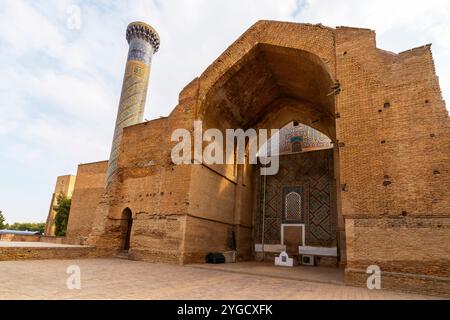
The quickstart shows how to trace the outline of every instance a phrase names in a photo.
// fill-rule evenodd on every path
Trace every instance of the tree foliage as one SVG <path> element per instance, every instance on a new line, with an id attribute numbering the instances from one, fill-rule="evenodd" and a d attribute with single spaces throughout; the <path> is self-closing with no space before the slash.
<path id="1" fill-rule="evenodd" d="M 9 230 L 22 231 L 33 231 L 41 233 L 41 234 L 44 233 L 45 225 L 45 223 L 14 223 L 10 225 L 5 225 L 5 228 Z"/>
<path id="2" fill-rule="evenodd" d="M 57 204 L 55 208 L 54 208 L 56 212 L 55 219 L 55 235 L 58 236 L 65 236 L 66 234 L 67 227 L 69 215 L 71 204 L 71 199 L 60 193 L 57 197 Z"/>
<path id="3" fill-rule="evenodd" d="M 1 209 L 0 212 L 0 229 L 4 229 L 6 228 L 5 219 L 3 215 Z"/>
<path id="4" fill-rule="evenodd" d="M 11 224 L 6 224 L 5 222 L 5 218 L 1 210 L 0 211 L 0 229 L 12 230 L 17 231 L 29 231 L 38 232 L 43 235 L 45 227 L 45 223 L 36 223 L 32 222 L 28 223 L 18 223 L 18 222 Z"/>

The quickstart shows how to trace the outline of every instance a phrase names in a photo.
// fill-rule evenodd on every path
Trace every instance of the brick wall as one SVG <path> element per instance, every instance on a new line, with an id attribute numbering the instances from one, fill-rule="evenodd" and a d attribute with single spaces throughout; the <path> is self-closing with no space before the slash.
<path id="1" fill-rule="evenodd" d="M 176 166 L 171 163 L 170 152 L 175 143 L 169 140 L 174 129 L 185 128 L 191 131 L 194 119 L 203 119 L 205 128 L 280 128 L 284 121 L 298 120 L 327 134 L 339 148 L 334 159 L 338 193 L 337 204 L 339 241 L 348 250 L 346 283 L 364 285 L 362 276 L 368 264 L 378 264 L 386 273 L 385 286 L 402 287 L 420 291 L 420 282 L 411 279 L 427 279 L 429 288 L 441 292 L 448 280 L 449 259 L 450 175 L 450 139 L 449 118 L 440 92 L 429 45 L 399 54 L 390 53 L 376 48 L 375 32 L 371 30 L 341 27 L 335 29 L 316 25 L 261 21 L 252 26 L 197 78 L 181 92 L 178 105 L 167 118 L 125 128 L 118 170 L 113 183 L 102 193 L 100 186 L 101 169 L 91 183 L 95 186 L 95 196 L 86 200 L 74 193 L 74 212 L 69 223 L 69 234 L 87 234 L 91 220 L 85 218 L 95 212 L 91 239 L 97 246 L 119 250 L 121 214 L 128 206 L 133 212 L 134 224 L 131 240 L 131 255 L 137 259 L 178 263 L 199 262 L 207 251 L 227 251 L 230 229 L 235 231 L 241 257 L 249 258 L 255 209 L 251 205 L 255 196 L 250 169 L 235 176 L 228 166 Z M 330 94 L 332 85 L 338 80 L 342 91 L 337 95 Z M 345 258 L 345 249 L 340 254 Z"/>
<path id="2" fill-rule="evenodd" d="M 342 211 L 346 221 L 346 228 L 348 259 L 346 283 L 364 285 L 367 278 L 361 276 L 369 265 L 378 265 L 386 275 L 385 288 L 399 288 L 403 285 L 410 290 L 421 292 L 421 280 L 429 292 L 435 286 L 437 292 L 450 291 L 448 279 L 450 249 L 450 188 L 450 166 L 449 119 L 440 91 L 429 46 L 420 47 L 397 55 L 376 48 L 374 31 L 349 28 L 337 28 L 337 46 L 338 76 L 343 89 L 338 98 L 337 110 L 340 114 L 337 124 L 337 138 L 345 145 L 340 149 L 341 181 L 347 186 L 342 195 Z M 403 277 L 396 277 L 391 273 L 402 273 Z M 442 277 L 448 278 L 442 283 Z"/>
<path id="3" fill-rule="evenodd" d="M 69 244 L 79 244 L 84 242 L 91 232 L 94 216 L 99 200 L 104 188 L 106 170 L 107 168 L 107 161 L 85 164 L 78 165 L 77 177 L 72 198 L 71 210 L 69 216 L 68 227 L 65 241 Z"/>

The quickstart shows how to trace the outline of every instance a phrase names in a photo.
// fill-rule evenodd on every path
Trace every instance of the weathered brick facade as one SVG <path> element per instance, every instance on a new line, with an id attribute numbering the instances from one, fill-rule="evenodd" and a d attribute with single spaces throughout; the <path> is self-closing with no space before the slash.
<path id="1" fill-rule="evenodd" d="M 66 242 L 78 244 L 83 244 L 90 234 L 91 234 L 94 215 L 93 214 L 97 207 L 99 199 L 104 190 L 104 185 L 107 166 L 108 162 L 106 161 L 86 164 L 82 164 L 78 165 L 77 178 L 72 198 L 72 203 L 69 217 L 67 233 L 66 234 Z"/>
<path id="2" fill-rule="evenodd" d="M 46 236 L 55 236 L 55 232 L 56 228 L 55 221 L 56 213 L 55 208 L 57 205 L 57 199 L 60 194 L 68 198 L 72 197 L 73 192 L 76 179 L 76 176 L 68 175 L 64 175 L 66 176 L 61 176 L 57 177 L 57 179 L 53 194 L 52 195 L 49 211 L 47 218 L 44 232 Z"/>
<path id="3" fill-rule="evenodd" d="M 365 272 L 368 265 L 378 265 L 384 274 L 382 287 L 450 295 L 450 132 L 449 119 L 435 72 L 429 45 L 398 54 L 377 49 L 375 41 L 375 32 L 371 30 L 341 27 L 335 29 L 317 25 L 261 21 L 249 29 L 180 94 L 179 103 L 168 117 L 124 128 L 117 172 L 106 190 L 101 190 L 100 181 L 101 172 L 96 170 L 95 192 L 90 193 L 80 176 L 77 177 L 69 225 L 68 238 L 78 242 L 81 235 L 86 236 L 88 227 L 92 226 L 88 241 L 102 251 L 119 252 L 122 241 L 124 209 L 129 208 L 133 214 L 130 257 L 135 259 L 176 263 L 200 262 L 209 251 L 228 251 L 230 231 L 234 231 L 239 259 L 253 259 L 254 237 L 257 196 L 257 167 L 248 165 L 235 167 L 228 165 L 174 165 L 171 161 L 171 149 L 177 143 L 170 140 L 173 130 L 183 128 L 193 131 L 193 120 L 203 120 L 204 129 L 280 128 L 294 119 L 328 135 L 336 145 L 333 154 L 337 218 L 336 238 L 339 244 L 340 260 L 346 267 L 346 283 L 365 286 L 367 276 Z M 89 202 L 81 195 L 89 192 Z"/>

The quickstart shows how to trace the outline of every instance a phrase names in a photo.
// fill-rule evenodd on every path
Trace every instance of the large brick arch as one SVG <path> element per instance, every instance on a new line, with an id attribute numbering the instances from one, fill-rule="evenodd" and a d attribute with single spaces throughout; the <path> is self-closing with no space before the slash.
<path id="1" fill-rule="evenodd" d="M 302 24 L 261 20 L 257 22 L 251 27 L 240 37 L 205 70 L 200 77 L 199 94 L 201 100 L 211 88 L 225 72 L 237 64 L 239 60 L 252 50 L 258 44 L 264 44 L 288 48 L 297 49 L 312 53 L 321 59 L 326 64 L 328 72 L 334 78 L 336 73 L 335 58 L 335 30 L 331 28 L 320 25 Z"/>
<path id="2" fill-rule="evenodd" d="M 282 127 L 290 121 L 298 121 L 326 133 L 333 141 L 336 137 L 335 96 L 333 88 L 336 82 L 335 71 L 335 37 L 333 29 L 317 25 L 262 21 L 257 23 L 246 32 L 207 68 L 197 81 L 197 96 L 194 114 L 195 119 L 203 121 L 203 128 L 217 128 L 221 130 L 237 128 L 269 129 Z M 237 169 L 238 173 L 228 165 L 210 165 L 192 167 L 189 215 L 185 227 L 184 262 L 200 261 L 207 250 L 225 251 L 231 229 L 235 231 L 239 256 L 243 259 L 251 259 L 253 238 L 252 231 L 256 206 L 254 199 L 258 191 L 256 179 L 256 165 L 251 169 Z M 339 157 L 336 150 L 335 158 Z M 205 201 L 206 197 L 212 201 Z"/>
<path id="3" fill-rule="evenodd" d="M 420 290 L 447 292 L 440 277 L 448 277 L 448 252 L 440 243 L 442 238 L 448 238 L 449 186 L 449 120 L 439 87 L 429 45 L 398 54 L 383 51 L 376 47 L 375 34 L 372 30 L 342 27 L 332 29 L 317 25 L 262 21 L 255 24 L 224 52 L 198 79 L 194 118 L 203 120 L 207 127 L 223 128 L 250 127 L 263 123 L 275 125 L 268 109 L 296 109 L 295 102 L 306 102 L 312 113 L 294 115 L 306 124 L 328 134 L 339 148 L 335 158 L 340 216 L 345 219 L 345 232 L 341 232 L 346 252 L 346 283 L 365 285 L 365 268 L 371 264 L 379 265 L 385 273 L 385 288 L 403 287 L 416 290 L 415 277 L 424 283 Z M 216 169 L 200 169 L 196 167 L 192 172 L 191 186 L 214 199 L 218 207 L 202 204 L 202 200 L 191 197 L 190 216 L 187 221 L 185 243 L 185 261 L 195 258 L 201 250 L 193 245 L 196 237 L 216 238 L 211 247 L 227 242 L 226 226 L 222 231 L 211 222 L 201 222 L 194 217 L 214 213 L 214 219 L 222 220 L 222 226 L 237 225 L 242 241 L 250 241 L 251 235 L 246 229 L 249 221 L 242 215 L 250 208 L 240 206 L 249 195 L 233 177 Z M 258 60 L 268 52 L 267 48 L 278 50 L 279 57 L 295 50 L 304 60 L 309 54 L 322 61 L 321 68 L 329 74 L 330 83 L 339 80 L 341 92 L 334 100 L 334 109 L 321 107 L 320 98 L 313 101 L 301 101 L 301 97 L 278 97 L 270 84 L 261 80 L 267 75 Z M 205 177 L 201 182 L 216 181 L 203 188 L 198 186 L 199 177 Z M 396 278 L 398 272 L 407 272 L 401 280 Z M 324 124 L 333 131 L 318 127 L 317 123 Z M 293 81 L 288 73 L 282 79 Z M 251 69 L 260 72 L 252 75 Z M 231 194 L 240 194 L 235 199 Z M 280 119 L 286 120 L 281 112 Z"/>
<path id="4" fill-rule="evenodd" d="M 255 126 L 271 109 L 278 99 L 301 100 L 311 105 L 317 114 L 305 124 L 314 126 L 322 119 L 334 128 L 334 95 L 329 94 L 335 81 L 335 39 L 334 30 L 320 25 L 298 24 L 267 21 L 260 21 L 255 24 L 237 40 L 205 70 L 198 80 L 198 97 L 194 116 L 205 121 L 212 120 L 211 126 L 218 124 L 208 114 L 214 109 L 216 118 L 221 118 L 220 122 L 232 127 L 240 126 L 245 127 Z"/>

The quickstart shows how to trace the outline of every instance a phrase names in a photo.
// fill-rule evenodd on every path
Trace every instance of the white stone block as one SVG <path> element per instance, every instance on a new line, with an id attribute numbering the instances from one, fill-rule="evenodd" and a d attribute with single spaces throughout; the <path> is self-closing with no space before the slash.
<path id="1" fill-rule="evenodd" d="M 225 263 L 236 263 L 236 251 L 226 251 L 228 252 L 223 252 L 223 254 L 225 258 Z"/>
<path id="2" fill-rule="evenodd" d="M 293 267 L 294 265 L 294 263 L 293 258 L 289 258 L 288 254 L 284 251 L 277 257 L 275 257 L 275 264 L 276 266 Z"/>

